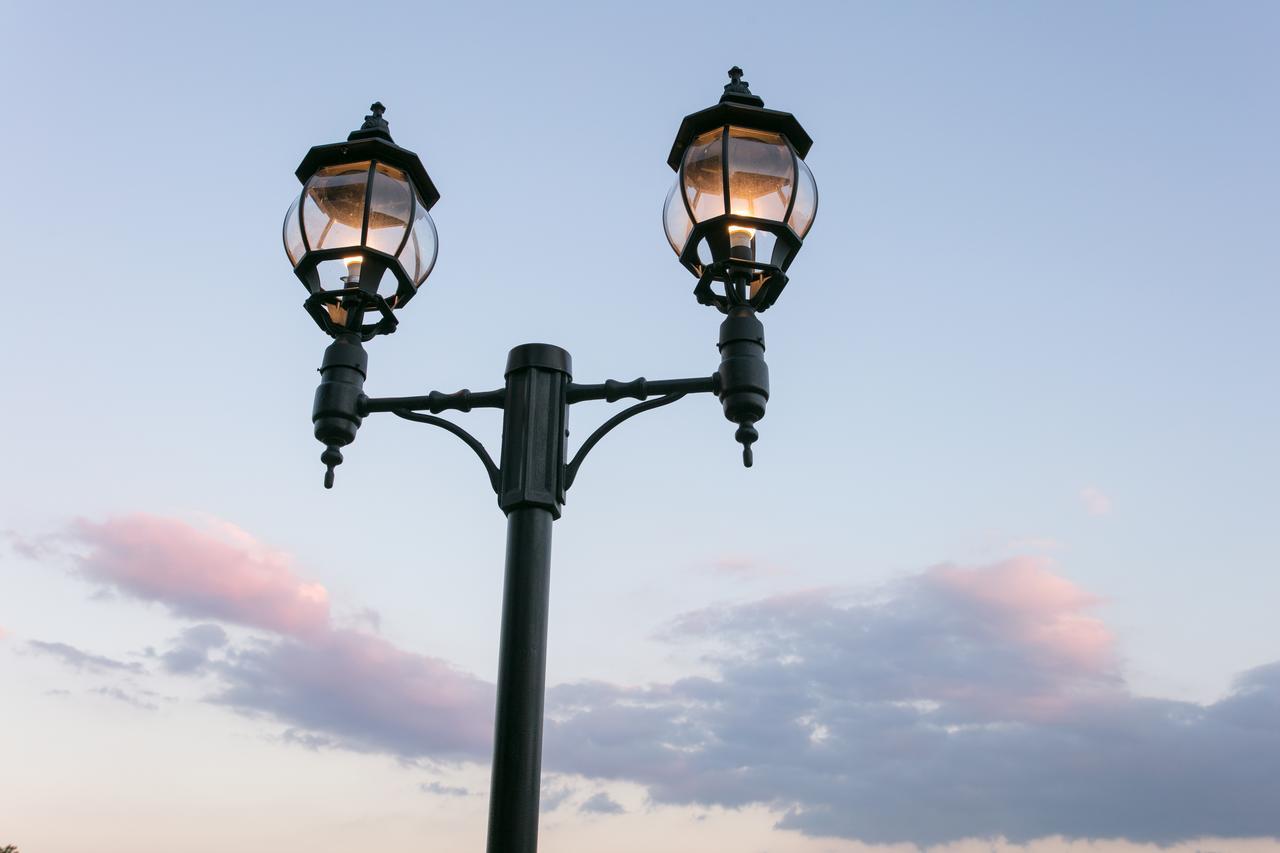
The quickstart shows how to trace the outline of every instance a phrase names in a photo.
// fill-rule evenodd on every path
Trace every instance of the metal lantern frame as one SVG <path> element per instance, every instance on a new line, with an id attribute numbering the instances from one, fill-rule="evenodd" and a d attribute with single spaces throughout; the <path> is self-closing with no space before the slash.
<path id="1" fill-rule="evenodd" d="M 354 332 L 366 341 L 377 335 L 394 332 L 398 322 L 393 312 L 407 304 L 422 286 L 438 258 L 439 242 L 434 223 L 429 216 L 425 219 L 432 232 L 432 254 L 421 282 L 415 281 L 398 258 L 415 232 L 419 208 L 428 213 L 441 196 L 417 153 L 393 143 L 381 104 L 375 103 L 362 128 L 351 133 L 347 141 L 311 147 L 294 173 L 302 185 L 295 204 L 303 250 L 293 270 L 310 294 L 303 306 L 324 332 L 333 337 Z M 310 180 L 323 168 L 369 163 L 365 178 L 359 245 L 312 249 L 305 221 L 305 203 Z M 369 246 L 369 223 L 374 200 L 375 176 L 380 165 L 390 167 L 404 174 L 409 186 L 409 208 L 404 233 L 392 254 Z M 325 290 L 319 275 L 320 263 L 347 258 L 357 251 L 363 257 L 358 286 Z M 396 278 L 396 292 L 388 298 L 376 292 L 383 275 L 389 272 Z M 342 306 L 349 318 L 344 324 L 334 320 L 328 306 Z M 283 238 L 287 255 L 292 259 L 288 236 L 289 220 L 287 216 Z M 365 315 L 376 311 L 377 321 L 365 324 Z"/>
<path id="2" fill-rule="evenodd" d="M 763 108 L 763 99 L 751 93 L 741 78 L 742 70 L 735 67 L 719 104 L 684 117 L 668 158 L 668 164 L 677 174 L 676 189 L 682 200 L 691 227 L 682 247 L 673 246 L 682 265 L 698 278 L 694 293 L 700 304 L 712 305 L 725 314 L 735 305 L 744 304 L 762 312 L 775 302 L 788 281 L 785 273 L 803 244 L 804 237 L 788 224 L 800 193 L 795 186 L 781 220 L 732 213 L 731 207 L 730 176 L 730 139 L 733 129 L 779 134 L 792 158 L 792 173 L 799 183 L 803 161 L 814 142 L 792 113 Z M 699 221 L 690 202 L 686 181 L 686 153 L 695 141 L 717 128 L 720 132 L 720 165 L 724 213 Z M 731 226 L 767 232 L 776 238 L 770 259 L 736 257 L 730 243 L 729 230 Z M 812 182 L 814 207 L 805 233 L 816 218 L 818 198 L 816 182 Z M 712 257 L 709 263 L 699 257 L 699 246 L 705 243 Z M 723 295 L 714 289 L 717 281 L 725 285 Z"/>

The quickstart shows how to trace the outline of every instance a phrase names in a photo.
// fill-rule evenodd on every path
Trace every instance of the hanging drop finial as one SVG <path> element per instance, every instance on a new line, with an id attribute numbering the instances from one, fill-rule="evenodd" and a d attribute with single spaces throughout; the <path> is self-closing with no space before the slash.
<path id="1" fill-rule="evenodd" d="M 334 483 L 334 470 L 336 466 L 342 463 L 343 459 L 342 453 L 337 445 L 330 444 L 326 446 L 325 450 L 321 456 L 322 463 L 326 465 L 326 470 L 324 478 L 324 488 L 331 489 Z"/>
<path id="2" fill-rule="evenodd" d="M 743 461 L 744 467 L 752 468 L 753 462 L 753 455 L 751 445 L 757 440 L 759 436 L 753 421 L 747 420 L 740 423 L 739 429 L 735 431 L 735 438 L 743 447 Z"/>
<path id="3" fill-rule="evenodd" d="M 735 65 L 727 71 L 731 81 L 724 86 L 724 93 L 720 99 L 721 103 L 728 101 L 759 107 L 763 107 L 763 100 L 758 96 L 751 93 L 748 82 L 741 79 L 744 73 L 742 68 Z"/>
<path id="4" fill-rule="evenodd" d="M 370 114 L 366 116 L 359 130 L 352 132 L 347 139 L 353 141 L 358 139 L 375 138 L 381 138 L 392 141 L 389 129 L 389 123 L 383 118 L 386 108 L 381 102 L 375 101 L 370 107 Z"/>

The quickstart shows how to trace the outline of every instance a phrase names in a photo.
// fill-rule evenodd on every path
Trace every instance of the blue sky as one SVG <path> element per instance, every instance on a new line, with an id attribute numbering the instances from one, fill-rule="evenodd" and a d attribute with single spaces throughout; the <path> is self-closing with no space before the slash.
<path id="1" fill-rule="evenodd" d="M 548 746 L 548 848 L 850 850 L 885 842 L 981 850 L 1017 841 L 1056 851 L 1084 838 L 1120 851 L 1155 842 L 1237 850 L 1280 850 L 1273 840 L 1196 841 L 1201 837 L 1278 835 L 1264 770 L 1280 763 L 1276 627 L 1280 400 L 1273 390 L 1280 308 L 1280 124 L 1274 105 L 1280 15 L 1272 4 L 740 4 L 724 10 L 677 4 L 398 4 L 32 5 L 11 8 L 0 113 L 13 150 L 0 230 L 14 301 L 0 522 L 9 543 L 0 553 L 0 758 L 24 771 L 0 777 L 0 841 L 24 850 L 204 850 L 231 843 L 286 852 L 342 839 L 408 851 L 429 837 L 475 847 L 483 833 L 487 747 L 470 728 L 495 674 L 504 523 L 472 455 L 446 434 L 383 416 L 368 420 L 328 493 L 307 418 L 324 339 L 306 316 L 278 237 L 297 163 L 310 145 L 339 140 L 381 99 L 396 141 L 419 152 L 439 189 L 440 262 L 394 335 L 369 345 L 371 394 L 498 387 L 507 349 L 529 340 L 564 345 L 581 381 L 702 375 L 715 369 L 718 314 L 698 304 L 661 231 L 669 146 L 681 116 L 712 103 L 735 62 L 769 106 L 794 112 L 811 134 L 821 210 L 782 300 L 764 316 L 773 394 L 749 472 L 714 399 L 687 399 L 619 428 L 584 465 L 556 531 L 549 682 L 565 703 Z M 302 712 L 320 701 L 289 678 L 310 661 L 371 653 L 463 695 L 425 732 L 341 701 L 326 724 Z M 1187 807 L 1179 819 L 1119 789 L 1114 822 L 1085 820 L 1082 800 L 1008 797 L 1009 790 L 1040 790 L 1019 762 L 1108 756 L 1111 736 L 1134 747 L 1130 788 L 1205 802 L 1197 787 L 1160 787 L 1200 774 L 1240 805 L 1225 823 Z M 909 715 L 910 747 L 840 709 L 852 690 L 866 711 Z M 615 764 L 569 748 L 574 731 L 622 737 Z M 712 763 L 675 773 L 655 744 L 687 741 Z M 717 761 L 783 782 L 731 791 L 716 775 Z M 782 769 L 775 761 L 792 726 L 808 726 L 812 749 Z M 893 821 L 895 804 L 914 796 L 936 816 L 913 830 Z M 872 762 L 854 731 L 900 744 L 892 765 Z M 276 618 L 318 587 L 327 606 L 299 623 Z M 604 403 L 574 407 L 575 440 L 610 414 Z M 1170 720 L 1195 718 L 1194 734 L 1142 751 Z M 1021 746 L 968 741 L 979 725 L 1026 734 Z M 672 702 L 702 704 L 696 732 L 673 729 Z M 209 578 L 253 578 L 250 609 Z M 465 424 L 495 448 L 499 419 L 478 411 Z M 935 789 L 918 782 L 932 767 L 971 774 Z M 295 701 L 273 705 L 249 687 L 277 683 Z M 352 683 L 397 684 L 353 663 Z M 714 710 L 759 698 L 744 720 Z M 978 806 L 948 799 L 962 786 L 981 792 Z M 868 785 L 887 799 L 868 814 Z"/>

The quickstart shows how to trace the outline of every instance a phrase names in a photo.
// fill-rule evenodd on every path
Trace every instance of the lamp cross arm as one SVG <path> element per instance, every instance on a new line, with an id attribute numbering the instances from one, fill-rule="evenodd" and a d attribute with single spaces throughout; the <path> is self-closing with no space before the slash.
<path id="1" fill-rule="evenodd" d="M 570 383 L 567 388 L 567 402 L 571 404 L 579 402 L 602 400 L 613 402 L 624 398 L 645 399 L 652 396 L 662 396 L 674 394 L 707 393 L 718 393 L 720 381 L 718 373 L 705 377 L 650 381 L 642 377 L 626 382 L 611 380 L 596 384 Z"/>
<path id="2" fill-rule="evenodd" d="M 425 395 L 401 397 L 362 397 L 358 406 L 361 417 L 376 412 L 426 411 L 435 414 L 445 411 L 453 410 L 465 413 L 478 408 L 504 408 L 506 395 L 505 388 L 482 392 L 473 392 L 467 389 L 451 393 L 433 391 Z"/>

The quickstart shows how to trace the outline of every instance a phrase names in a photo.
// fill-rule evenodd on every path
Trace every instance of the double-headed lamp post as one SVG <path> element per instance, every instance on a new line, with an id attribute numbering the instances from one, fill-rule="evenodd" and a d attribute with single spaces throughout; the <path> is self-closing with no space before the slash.
<path id="1" fill-rule="evenodd" d="M 285 252 L 309 294 L 303 307 L 333 341 L 324 352 L 312 415 L 315 437 L 324 445 L 325 487 L 333 487 L 334 470 L 365 417 L 378 411 L 443 428 L 460 437 L 481 459 L 508 523 L 488 841 L 488 853 L 535 853 L 537 846 L 551 533 L 583 459 L 604 435 L 628 418 L 697 392 L 717 395 L 748 465 L 769 394 L 763 327 L 756 315 L 774 304 L 787 281 L 786 272 L 814 221 L 817 189 L 804 158 L 813 142 L 792 114 L 766 109 L 735 67 L 718 104 L 683 118 L 667 162 L 678 175 L 663 209 L 666 235 L 681 263 L 697 278 L 695 297 L 725 314 L 719 336 L 720 365 L 715 373 L 697 378 L 573 383 L 570 353 L 550 344 L 524 344 L 509 351 L 503 388 L 401 397 L 369 397 L 362 391 L 368 364 L 363 342 L 397 329 L 396 312 L 414 298 L 437 258 L 437 235 L 429 212 L 440 196 L 417 154 L 394 144 L 380 103 L 347 141 L 311 148 L 296 171 L 303 188 L 285 215 Z M 567 452 L 569 406 L 581 401 L 642 400 L 612 416 L 588 437 L 571 458 Z M 436 416 L 445 411 L 468 412 L 475 407 L 503 410 L 501 453 L 497 464 L 480 442 L 455 423 Z"/>

